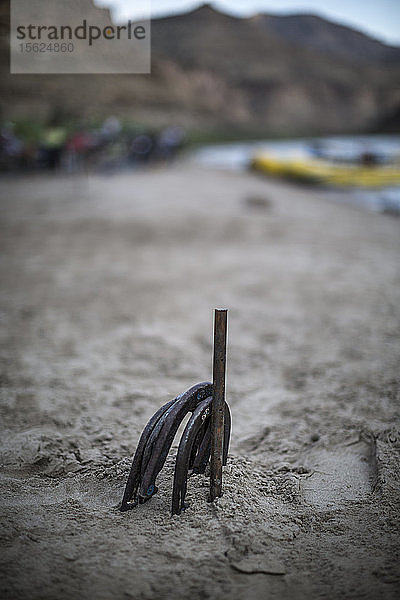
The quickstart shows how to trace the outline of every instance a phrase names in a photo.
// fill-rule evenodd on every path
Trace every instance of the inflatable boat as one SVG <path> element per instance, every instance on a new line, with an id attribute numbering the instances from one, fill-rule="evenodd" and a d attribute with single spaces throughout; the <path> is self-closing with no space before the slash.
<path id="1" fill-rule="evenodd" d="M 354 186 L 359 187 L 383 187 L 400 185 L 400 163 L 384 164 L 372 164 L 368 165 L 362 164 L 329 162 L 328 160 L 310 157 L 306 158 L 279 158 L 267 153 L 262 152 L 252 157 L 251 166 L 254 170 L 267 174 L 303 182 L 350 187 Z"/>

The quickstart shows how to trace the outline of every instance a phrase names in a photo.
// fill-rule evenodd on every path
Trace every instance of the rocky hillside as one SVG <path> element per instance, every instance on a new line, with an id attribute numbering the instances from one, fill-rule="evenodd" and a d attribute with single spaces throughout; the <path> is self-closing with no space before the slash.
<path id="1" fill-rule="evenodd" d="M 7 36 L 2 34 L 2 87 L 0 108 L 3 117 L 28 116 L 32 115 L 46 117 L 55 107 L 75 116 L 117 114 L 156 125 L 174 121 L 193 128 L 236 129 L 278 134 L 369 130 L 397 111 L 400 104 L 400 49 L 387 46 L 361 33 L 311 15 L 295 15 L 287 17 L 260 15 L 245 19 L 232 17 L 218 12 L 207 4 L 189 13 L 153 20 L 152 25 L 152 75 L 67 76 L 13 76 L 7 73 Z M 3 22 L 7 17 L 7 1 L 1 3 Z"/>
<path id="2" fill-rule="evenodd" d="M 351 62 L 378 62 L 382 64 L 400 62 L 400 48 L 386 45 L 354 29 L 330 22 L 318 16 L 306 14 L 287 15 L 283 16 L 260 14 L 252 19 L 267 33 L 278 36 L 283 40 L 328 55 L 336 56 Z"/>

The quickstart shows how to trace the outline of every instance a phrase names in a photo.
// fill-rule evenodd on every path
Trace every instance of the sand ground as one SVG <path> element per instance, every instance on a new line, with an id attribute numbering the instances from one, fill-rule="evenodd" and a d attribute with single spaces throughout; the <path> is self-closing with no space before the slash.
<path id="1" fill-rule="evenodd" d="M 1 180 L 1 473 L 2 597 L 8 599 L 230 599 L 353 598 L 392 599 L 400 593 L 399 540 L 400 220 L 335 202 L 332 193 L 273 182 L 248 174 L 218 172 L 183 164 L 167 169 L 105 177 L 6 179 Z M 190 508 L 179 517 L 170 517 L 173 451 L 159 477 L 159 492 L 150 502 L 126 514 L 118 511 L 133 451 L 146 421 L 161 404 L 211 376 L 212 307 L 229 307 L 229 357 L 227 389 L 233 420 L 233 433 L 222 498 L 212 505 L 207 502 L 207 478 L 198 475 L 189 480 Z"/>

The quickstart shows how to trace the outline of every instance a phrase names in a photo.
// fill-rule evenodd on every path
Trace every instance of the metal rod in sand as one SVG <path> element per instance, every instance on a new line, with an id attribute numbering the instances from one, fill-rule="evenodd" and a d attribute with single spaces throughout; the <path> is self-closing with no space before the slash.
<path id="1" fill-rule="evenodd" d="M 211 453 L 210 476 L 210 502 L 214 501 L 216 497 L 222 496 L 222 460 L 224 428 L 225 392 L 226 352 L 227 326 L 227 309 L 215 309 L 214 316 L 214 344 L 213 367 L 213 396 L 211 418 Z"/>

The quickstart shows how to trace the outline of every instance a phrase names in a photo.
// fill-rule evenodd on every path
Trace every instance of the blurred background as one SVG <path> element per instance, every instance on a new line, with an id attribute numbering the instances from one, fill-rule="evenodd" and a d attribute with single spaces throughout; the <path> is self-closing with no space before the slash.
<path id="1" fill-rule="evenodd" d="M 398 159 L 400 120 L 400 48 L 384 42 L 396 42 L 396 24 L 400 23 L 397 2 L 374 3 L 348 2 L 244 2 L 232 0 L 214 4 L 202 4 L 186 1 L 153 2 L 151 75 L 10 75 L 8 44 L 9 0 L 1 0 L 1 93 L 0 97 L 1 149 L 0 172 L 39 169 L 60 169 L 66 172 L 97 168 L 105 170 L 136 167 L 173 158 L 183 149 L 216 142 L 304 138 L 326 136 L 348 136 L 333 148 L 326 139 L 321 157 L 353 162 L 374 154 L 373 159 L 390 161 Z M 201 159 L 237 168 L 250 165 L 255 147 L 225 148 L 223 153 L 201 154 Z M 115 22 L 141 17 L 137 4 L 123 0 L 99 0 L 95 5 L 99 11 L 110 11 Z M 294 149 L 285 145 L 285 151 L 320 153 L 322 144 L 307 141 Z M 386 139 L 358 139 L 366 134 L 386 134 Z M 92 0 L 81 0 L 88 3 L 88 11 L 93 9 Z"/>

